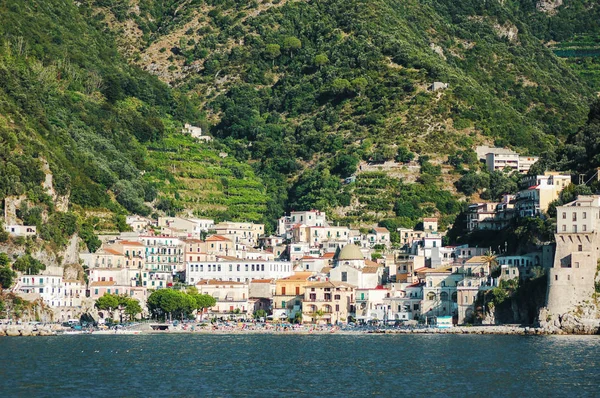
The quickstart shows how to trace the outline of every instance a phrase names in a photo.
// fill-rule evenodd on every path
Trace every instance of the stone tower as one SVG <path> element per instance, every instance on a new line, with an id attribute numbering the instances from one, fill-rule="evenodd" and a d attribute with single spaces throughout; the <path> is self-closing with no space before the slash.
<path id="1" fill-rule="evenodd" d="M 600 243 L 600 196 L 579 196 L 576 200 L 557 208 L 556 252 L 553 265 L 549 273 L 547 296 L 546 300 L 548 312 L 553 315 L 561 315 L 574 312 L 585 302 L 591 302 L 594 293 Z"/>

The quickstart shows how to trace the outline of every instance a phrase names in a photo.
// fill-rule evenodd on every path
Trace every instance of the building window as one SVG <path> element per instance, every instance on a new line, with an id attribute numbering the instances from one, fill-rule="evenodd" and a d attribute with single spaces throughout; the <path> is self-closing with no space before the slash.
<path id="1" fill-rule="evenodd" d="M 577 221 L 577 213 L 573 213 L 572 216 L 572 221 Z"/>
<path id="2" fill-rule="evenodd" d="M 286 308 L 286 301 L 282 301 L 281 304 L 281 308 Z"/>
<path id="3" fill-rule="evenodd" d="M 335 311 L 338 312 L 340 311 L 340 308 L 338 304 L 336 304 L 335 307 Z"/>
<path id="4" fill-rule="evenodd" d="M 282 295 L 286 295 L 286 287 L 284 287 L 286 286 L 282 287 L 281 292 L 282 290 Z"/>
<path id="5" fill-rule="evenodd" d="M 583 246 L 582 245 L 578 245 L 578 250 L 579 252 L 583 251 Z"/>
<path id="6" fill-rule="evenodd" d="M 334 298 L 336 300 L 340 300 L 341 298 L 341 296 L 339 295 L 335 295 Z"/>
<path id="7" fill-rule="evenodd" d="M 566 214 L 564 211 L 562 214 L 562 218 L 565 219 L 566 219 Z"/>
<path id="8" fill-rule="evenodd" d="M 565 232 L 566 230 L 566 225 L 562 225 L 562 231 Z"/>
<path id="9" fill-rule="evenodd" d="M 341 274 L 341 278 L 342 282 L 347 282 L 347 272 L 342 272 Z"/>
<path id="10" fill-rule="evenodd" d="M 295 290 L 296 291 L 296 295 L 300 295 L 300 287 L 296 287 Z"/>
<path id="11" fill-rule="evenodd" d="M 582 213 L 582 218 L 585 219 L 587 218 L 587 213 L 585 212 Z"/>

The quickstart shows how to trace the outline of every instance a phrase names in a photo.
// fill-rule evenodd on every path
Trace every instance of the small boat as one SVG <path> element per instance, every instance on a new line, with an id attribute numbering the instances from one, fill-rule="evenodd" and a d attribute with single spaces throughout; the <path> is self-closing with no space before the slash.
<path id="1" fill-rule="evenodd" d="M 137 335 L 142 334 L 142 331 L 136 330 L 100 330 L 96 331 L 93 331 L 92 334 L 97 335 Z"/>
<path id="2" fill-rule="evenodd" d="M 60 334 L 65 335 L 74 335 L 87 334 L 91 333 L 89 331 L 77 330 L 67 330 Z"/>

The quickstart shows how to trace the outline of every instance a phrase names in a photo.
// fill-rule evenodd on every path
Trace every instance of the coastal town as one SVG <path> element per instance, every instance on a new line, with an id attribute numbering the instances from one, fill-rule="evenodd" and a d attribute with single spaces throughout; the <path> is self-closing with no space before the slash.
<path id="1" fill-rule="evenodd" d="M 29 301 L 41 301 L 46 308 L 42 322 L 66 322 L 86 315 L 98 324 L 155 318 L 173 322 L 173 312 L 150 304 L 150 297 L 157 292 L 168 290 L 211 296 L 209 303 L 178 315 L 199 322 L 259 320 L 265 322 L 323 325 L 365 324 L 390 325 L 422 325 L 446 328 L 461 325 L 497 323 L 481 301 L 491 290 L 513 285 L 544 274 L 548 275 L 546 319 L 578 308 L 595 293 L 600 196 L 582 196 L 557 208 L 556 244 L 540 244 L 535 251 L 509 254 L 504 247 L 447 245 L 446 232 L 439 229 L 438 218 L 426 217 L 414 228 L 398 228 L 395 232 L 379 226 L 348 227 L 332 222 L 323 210 L 292 211 L 278 219 L 275 233 L 267 235 L 263 224 L 225 221 L 193 217 L 160 217 L 153 219 L 134 215 L 126 217 L 127 232 L 100 236 L 102 243 L 96 252 L 82 251 L 77 254 L 85 275 L 82 279 L 65 278 L 63 267 L 48 267 L 36 274 L 21 271 L 11 292 Z M 505 195 L 501 202 L 469 204 L 465 227 L 469 232 L 501 230 L 518 217 L 543 217 L 551 204 L 571 182 L 571 176 L 547 171 L 544 175 L 522 174 L 520 191 L 515 195 Z M 490 169 L 510 167 L 525 173 L 536 159 L 520 157 L 503 149 L 485 147 L 478 150 Z M 6 224 L 5 229 L 12 237 L 35 236 L 36 227 Z M 106 296 L 118 297 L 135 304 L 130 312 L 116 309 L 127 305 L 101 305 Z"/>

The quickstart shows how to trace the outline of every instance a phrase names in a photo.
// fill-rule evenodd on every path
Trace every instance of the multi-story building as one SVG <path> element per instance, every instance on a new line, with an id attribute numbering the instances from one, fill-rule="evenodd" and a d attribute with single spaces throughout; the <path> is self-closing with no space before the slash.
<path id="1" fill-rule="evenodd" d="M 434 233 L 438 231 L 438 219 L 436 218 L 424 218 L 423 221 L 423 230 L 428 233 Z"/>
<path id="2" fill-rule="evenodd" d="M 356 321 L 383 320 L 394 319 L 391 315 L 391 307 L 385 301 L 385 299 L 390 297 L 390 291 L 380 286 L 381 287 L 366 289 L 355 289 L 356 315 Z"/>
<path id="3" fill-rule="evenodd" d="M 590 301 L 595 291 L 595 282 L 598 260 L 598 248 L 600 244 L 599 230 L 600 216 L 600 196 L 586 196 L 580 195 L 573 201 L 557 208 L 556 252 L 553 265 L 549 272 L 547 299 L 547 306 L 549 313 L 557 315 L 574 311 L 586 301 Z"/>
<path id="4" fill-rule="evenodd" d="M 384 305 L 386 305 L 388 309 L 388 320 L 398 320 L 403 321 L 419 319 L 420 315 L 421 307 L 423 296 L 423 284 L 419 282 L 409 284 L 405 283 L 393 284 L 391 294 L 383 299 Z"/>
<path id="5" fill-rule="evenodd" d="M 276 280 L 276 291 L 273 300 L 273 314 L 275 318 L 283 319 L 294 318 L 296 314 L 302 312 L 302 301 L 304 298 L 305 287 L 315 283 L 312 272 L 298 272 L 288 277 Z"/>
<path id="6" fill-rule="evenodd" d="M 216 305 L 209 310 L 209 314 L 217 316 L 236 315 L 241 315 L 245 317 L 251 314 L 253 309 L 249 302 L 248 284 L 234 281 L 222 281 L 211 279 L 209 280 L 200 280 L 195 285 L 200 294 L 208 294 L 216 299 Z"/>
<path id="7" fill-rule="evenodd" d="M 152 220 L 138 215 L 130 215 L 126 217 L 126 224 L 130 226 L 134 232 L 143 232 L 152 224 Z"/>
<path id="8" fill-rule="evenodd" d="M 415 271 L 419 275 L 419 279 L 424 282 L 423 289 L 423 300 L 421 306 L 422 314 L 429 318 L 443 316 L 449 316 L 456 315 L 457 290 L 456 289 L 457 283 L 465 277 L 461 274 L 452 272 L 452 266 L 434 269 L 430 268 L 422 268 Z"/>
<path id="9" fill-rule="evenodd" d="M 414 241 L 419 241 L 426 236 L 425 231 L 414 230 L 412 229 L 399 228 L 398 231 L 400 238 L 400 245 L 408 247 L 412 247 Z"/>
<path id="10" fill-rule="evenodd" d="M 62 279 L 62 274 L 54 274 L 50 275 L 24 275 L 20 276 L 14 289 L 17 292 L 29 294 L 37 294 L 47 306 L 55 307 L 80 306 L 84 295 L 84 288 L 81 282 L 70 281 L 66 282 Z"/>
<path id="11" fill-rule="evenodd" d="M 348 317 L 355 314 L 354 286 L 343 282 L 324 281 L 306 285 L 304 291 L 304 296 L 302 302 L 302 316 L 303 322 L 310 323 L 317 323 L 322 322 L 330 324 L 335 324 L 339 322 L 347 322 Z"/>
<path id="12" fill-rule="evenodd" d="M 214 230 L 220 235 L 222 235 L 228 238 L 235 243 L 252 247 L 258 247 L 259 239 L 264 233 L 264 224 L 259 224 L 240 222 L 223 222 L 214 226 Z"/>
<path id="13" fill-rule="evenodd" d="M 571 179 L 570 175 L 564 175 L 554 172 L 547 172 L 543 175 L 526 175 L 521 178 L 522 190 L 516 195 L 515 202 L 515 208 L 517 213 L 522 217 L 531 217 L 536 216 L 543 212 L 546 212 L 551 202 L 558 199 L 560 192 L 571 183 Z"/>
<path id="14" fill-rule="evenodd" d="M 364 256 L 360 248 L 353 244 L 347 244 L 340 252 L 333 268 L 328 272 L 332 281 L 344 282 L 360 288 L 375 288 L 382 283 L 383 271 L 384 267 L 369 260 L 365 260 Z"/>
<path id="15" fill-rule="evenodd" d="M 144 236 L 140 237 L 141 243 L 144 247 L 143 253 L 145 264 L 145 269 L 149 271 L 171 273 L 184 270 L 184 263 L 185 245 L 183 241 L 178 238 L 163 236 Z"/>
<path id="16" fill-rule="evenodd" d="M 311 210 L 309 211 L 292 211 L 289 216 L 281 217 L 278 221 L 278 234 L 285 237 L 295 224 L 303 224 L 309 227 L 324 227 L 328 226 L 326 217 L 326 213 L 316 210 Z"/>
<path id="17" fill-rule="evenodd" d="M 477 230 L 499 230 L 506 227 L 514 216 L 514 195 L 504 195 L 502 201 L 498 203 L 477 203 L 469 205 L 467 217 L 467 227 L 470 232 Z"/>
<path id="18" fill-rule="evenodd" d="M 204 261 L 200 262 L 192 261 L 186 263 L 186 280 L 189 284 L 193 284 L 200 280 L 209 279 L 225 281 L 248 282 L 257 279 L 278 279 L 287 277 L 293 274 L 292 263 L 287 261 L 240 259 L 234 257 L 224 256 L 217 256 L 214 261 Z"/>
<path id="19" fill-rule="evenodd" d="M 389 229 L 381 227 L 372 228 L 371 231 L 363 237 L 363 241 L 362 247 L 372 247 L 376 245 L 382 245 L 386 247 L 389 247 L 391 243 Z"/>
<path id="20" fill-rule="evenodd" d="M 502 171 L 506 169 L 506 168 L 511 169 L 520 173 L 527 173 L 533 164 L 539 160 L 539 158 L 534 156 L 521 156 L 517 153 L 511 150 L 504 148 L 490 148 L 490 152 L 486 153 L 486 164 L 489 172 L 498 171 L 496 170 Z"/>
<path id="21" fill-rule="evenodd" d="M 190 218 L 170 217 L 159 217 L 158 222 L 158 227 L 184 231 L 186 236 L 194 238 L 200 238 L 204 232 L 205 233 L 214 228 L 215 224 L 213 219 Z"/>

